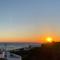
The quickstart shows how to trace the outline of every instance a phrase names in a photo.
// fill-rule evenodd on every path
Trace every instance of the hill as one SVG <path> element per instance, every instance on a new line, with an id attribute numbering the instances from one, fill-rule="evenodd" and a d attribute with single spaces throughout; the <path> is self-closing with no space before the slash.
<path id="1" fill-rule="evenodd" d="M 60 60 L 60 42 L 55 42 L 57 43 L 53 42 L 55 43 L 42 44 L 42 46 L 40 47 L 33 48 L 30 50 L 26 51 L 22 50 L 16 51 L 11 51 L 11 52 L 22 56 L 23 60 Z"/>

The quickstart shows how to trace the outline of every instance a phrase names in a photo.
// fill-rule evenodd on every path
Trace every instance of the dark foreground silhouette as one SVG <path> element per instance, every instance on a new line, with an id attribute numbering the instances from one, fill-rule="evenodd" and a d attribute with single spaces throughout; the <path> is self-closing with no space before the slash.
<path id="1" fill-rule="evenodd" d="M 16 54 L 21 55 L 23 60 L 60 60 L 60 43 L 58 42 L 55 43 L 55 42 L 52 43 L 44 44 L 43 43 L 41 47 L 32 48 L 32 49 L 28 51 L 24 51 L 23 49 L 15 51 L 11 51 L 11 52 Z"/>
<path id="2" fill-rule="evenodd" d="M 0 58 L 0 60 L 5 60 L 7 59 Z"/>

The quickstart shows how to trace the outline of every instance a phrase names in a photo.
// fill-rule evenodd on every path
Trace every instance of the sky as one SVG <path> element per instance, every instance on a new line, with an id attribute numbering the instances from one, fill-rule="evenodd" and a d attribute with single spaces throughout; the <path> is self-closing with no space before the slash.
<path id="1" fill-rule="evenodd" d="M 38 42 L 42 42 L 43 40 L 40 39 L 46 36 L 53 36 L 55 39 L 55 37 L 59 37 L 60 35 L 60 0 L 0 0 L 0 42 L 37 42 L 38 39 Z"/>

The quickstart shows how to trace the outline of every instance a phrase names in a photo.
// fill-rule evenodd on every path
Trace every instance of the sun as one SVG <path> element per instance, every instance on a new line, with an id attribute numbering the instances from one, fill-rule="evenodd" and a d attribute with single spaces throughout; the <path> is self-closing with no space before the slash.
<path id="1" fill-rule="evenodd" d="M 48 42 L 52 42 L 53 40 L 53 38 L 51 37 L 47 37 L 46 40 Z"/>

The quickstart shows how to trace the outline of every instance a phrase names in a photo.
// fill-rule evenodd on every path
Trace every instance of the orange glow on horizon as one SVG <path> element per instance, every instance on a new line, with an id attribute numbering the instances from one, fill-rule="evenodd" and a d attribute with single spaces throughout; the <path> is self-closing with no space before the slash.
<path id="1" fill-rule="evenodd" d="M 48 37 L 47 36 L 46 41 L 50 43 L 53 42 L 53 38 L 52 37 Z"/>
<path id="2" fill-rule="evenodd" d="M 58 36 L 54 36 L 48 37 L 43 35 L 43 36 L 38 35 L 40 36 L 36 35 L 38 36 L 26 37 L 21 37 L 23 38 L 17 37 L 10 37 L 4 38 L 6 37 L 2 38 L 0 36 L 0 42 L 31 42 L 42 43 L 46 43 L 48 41 L 51 42 L 52 42 L 52 40 L 56 42 L 60 42 L 60 38 Z M 47 38 L 46 39 L 46 37 L 47 37 Z M 51 37 L 52 37 L 52 38 L 51 39 Z M 47 41 L 46 41 L 46 40 L 47 40 Z"/>

